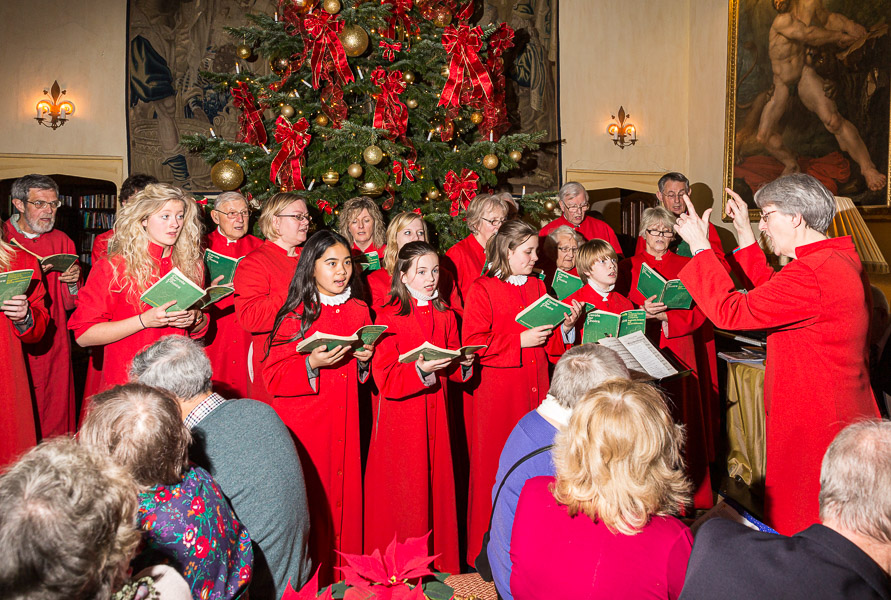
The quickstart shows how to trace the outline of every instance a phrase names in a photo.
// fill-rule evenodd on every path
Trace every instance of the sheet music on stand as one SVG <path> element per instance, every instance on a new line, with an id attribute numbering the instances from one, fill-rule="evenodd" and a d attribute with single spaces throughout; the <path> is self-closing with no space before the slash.
<path id="1" fill-rule="evenodd" d="M 680 374 L 657 349 L 653 346 L 642 331 L 638 331 L 619 338 L 604 337 L 597 343 L 615 351 L 621 358 L 633 375 L 638 374 L 644 375 L 646 379 L 660 380 Z M 640 375 L 631 377 L 635 379 L 641 379 Z"/>

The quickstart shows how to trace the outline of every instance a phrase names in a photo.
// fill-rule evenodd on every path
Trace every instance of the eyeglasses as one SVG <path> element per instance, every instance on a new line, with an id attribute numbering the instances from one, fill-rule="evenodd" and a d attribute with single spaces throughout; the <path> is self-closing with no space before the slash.
<path id="1" fill-rule="evenodd" d="M 662 193 L 662 197 L 672 201 L 682 197 L 688 193 L 684 192 L 677 193 L 673 192 L 667 193 Z"/>
<path id="2" fill-rule="evenodd" d="M 770 215 L 774 214 L 775 213 L 779 211 L 775 210 L 772 210 L 774 211 L 766 212 L 761 212 L 760 215 L 760 219 L 767 223 Z"/>
<path id="3" fill-rule="evenodd" d="M 275 216 L 280 217 L 294 218 L 299 223 L 307 222 L 311 221 L 311 216 L 307 213 L 300 214 L 279 214 Z"/>
<path id="4" fill-rule="evenodd" d="M 586 211 L 589 207 L 589 203 L 574 205 L 564 204 L 563 203 L 563 207 L 566 212 Z"/>
<path id="5" fill-rule="evenodd" d="M 557 248 L 559 252 L 564 253 L 576 254 L 578 251 L 578 247 L 562 246 L 558 246 Z"/>
<path id="6" fill-rule="evenodd" d="M 22 200 L 27 203 L 34 205 L 38 210 L 42 209 L 47 206 L 49 206 L 55 210 L 61 206 L 62 202 L 58 200 L 49 202 L 45 201 L 38 201 Z"/>
<path id="7" fill-rule="evenodd" d="M 593 265 L 599 265 L 604 266 L 617 264 L 618 260 L 614 258 L 605 258 L 594 261 Z"/>
<path id="8" fill-rule="evenodd" d="M 505 219 L 488 219 L 481 217 L 481 220 L 486 222 L 495 227 L 499 227 L 507 220 Z"/>
<path id="9" fill-rule="evenodd" d="M 675 234 L 671 231 L 666 231 L 651 229 L 647 229 L 646 232 L 652 236 L 657 237 L 673 238 Z"/>
<path id="10" fill-rule="evenodd" d="M 246 210 L 240 211 L 234 211 L 224 212 L 216 209 L 212 209 L 216 212 L 220 213 L 224 215 L 231 220 L 234 220 L 240 217 L 243 219 L 248 219 L 250 215 L 250 212 Z"/>

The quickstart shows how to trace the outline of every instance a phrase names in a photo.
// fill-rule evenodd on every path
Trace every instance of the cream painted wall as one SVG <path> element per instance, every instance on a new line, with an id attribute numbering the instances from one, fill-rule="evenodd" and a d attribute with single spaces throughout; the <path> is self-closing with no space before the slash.
<path id="1" fill-rule="evenodd" d="M 0 137 L 0 154 L 106 156 L 126 158 L 127 143 L 124 88 L 125 80 L 126 2 L 122 0 L 91 0 L 73 3 L 65 0 L 6 0 L 0 3 L 0 36 L 5 58 L 0 64 L 0 79 L 5 89 L 0 95 L 0 121 L 3 133 Z M 76 106 L 76 113 L 70 121 L 55 131 L 36 123 L 34 106 L 56 79 Z"/>

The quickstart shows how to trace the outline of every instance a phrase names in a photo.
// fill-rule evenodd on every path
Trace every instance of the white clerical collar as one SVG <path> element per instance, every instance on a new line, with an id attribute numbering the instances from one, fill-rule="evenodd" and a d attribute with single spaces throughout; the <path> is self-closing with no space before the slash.
<path id="1" fill-rule="evenodd" d="M 601 290 L 600 288 L 596 286 L 595 282 L 589 278 L 588 284 L 593 290 L 601 296 L 604 301 L 606 301 L 610 292 L 615 288 L 615 284 L 609 286 L 606 291 Z"/>
<path id="2" fill-rule="evenodd" d="M 222 237 L 227 241 L 227 245 L 234 244 L 235 244 L 239 241 L 237 239 L 235 240 L 229 238 L 225 235 L 220 227 L 218 227 L 217 231 L 221 237 Z"/>
<path id="3" fill-rule="evenodd" d="M 37 238 L 42 234 L 36 233 L 28 233 L 23 231 L 19 225 L 19 218 L 22 214 L 14 214 L 10 219 L 12 223 L 14 228 L 17 232 L 21 234 L 27 239 L 33 239 Z"/>
<path id="4" fill-rule="evenodd" d="M 321 304 L 325 306 L 336 306 L 344 304 L 351 296 L 351 287 L 348 286 L 343 293 L 333 296 L 328 296 L 320 293 L 319 295 Z"/>
<path id="5" fill-rule="evenodd" d="M 506 280 L 506 282 L 512 285 L 517 286 L 524 286 L 529 276 L 523 275 L 510 275 Z M 502 273 L 499 269 L 495 274 L 496 278 L 500 278 Z"/>
<path id="6" fill-rule="evenodd" d="M 572 414 L 572 409 L 563 406 L 552 396 L 549 393 L 536 410 L 540 415 L 560 424 L 564 427 L 568 426 L 570 418 Z"/>
<path id="7" fill-rule="evenodd" d="M 429 302 L 439 297 L 439 291 L 435 289 L 433 295 L 428 296 L 420 292 L 409 286 L 405 286 L 411 295 L 417 302 L 417 306 L 427 306 Z"/>

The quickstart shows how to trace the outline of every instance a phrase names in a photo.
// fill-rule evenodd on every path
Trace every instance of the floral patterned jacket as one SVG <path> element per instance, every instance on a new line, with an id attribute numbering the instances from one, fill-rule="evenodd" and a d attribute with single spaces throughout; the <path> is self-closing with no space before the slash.
<path id="1" fill-rule="evenodd" d="M 180 484 L 171 486 L 158 485 L 139 495 L 138 523 L 143 535 L 143 545 L 133 564 L 134 572 L 155 564 L 168 564 L 177 570 L 188 583 L 194 600 L 229 600 L 243 597 L 251 580 L 253 557 L 251 542 L 248 532 L 235 517 L 220 489 L 209 473 L 200 467 L 192 465 Z"/>

